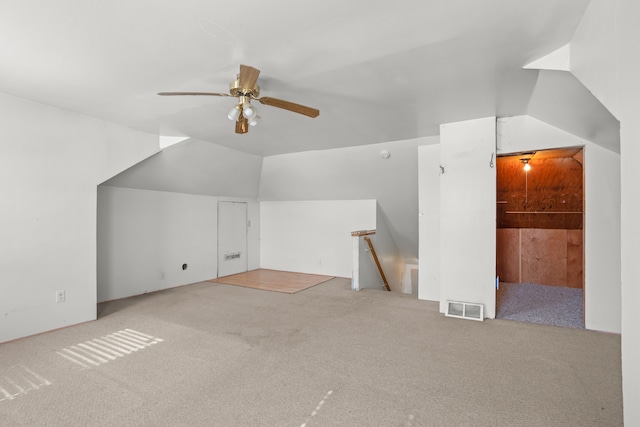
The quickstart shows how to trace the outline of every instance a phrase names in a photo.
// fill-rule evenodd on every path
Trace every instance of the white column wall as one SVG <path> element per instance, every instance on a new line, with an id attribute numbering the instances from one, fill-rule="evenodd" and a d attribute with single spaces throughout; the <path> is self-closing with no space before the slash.
<path id="1" fill-rule="evenodd" d="M 418 298 L 423 300 L 440 301 L 440 177 L 440 145 L 432 145 L 418 147 L 419 179 L 419 276 Z"/>
<path id="2" fill-rule="evenodd" d="M 637 41 L 640 37 L 640 28 L 637 24 L 637 18 L 640 14 L 640 3 L 636 0 L 592 0 L 572 40 L 571 70 L 620 121 L 621 183 L 621 320 L 622 342 L 622 366 L 625 425 L 640 425 L 640 394 L 640 323 L 637 318 L 637 304 L 640 299 L 640 280 L 637 273 L 638 255 L 640 251 L 640 198 L 637 184 L 640 180 L 640 171 L 636 164 L 640 154 L 640 109 L 637 104 L 640 97 L 640 58 L 637 52 Z"/>
<path id="3" fill-rule="evenodd" d="M 636 23 L 640 12 L 640 3 L 636 0 L 623 0 L 618 2 L 616 28 L 618 34 L 616 47 L 618 75 L 617 91 L 621 124 L 622 182 L 622 247 L 621 251 L 622 275 L 622 364 L 625 425 L 629 426 L 640 425 L 640 383 L 640 325 L 637 307 L 640 300 L 640 277 L 638 273 L 638 260 L 640 252 L 640 191 L 638 185 L 640 181 L 640 169 L 637 164 L 640 157 L 640 108 L 638 102 L 640 98 L 640 55 L 638 55 L 638 41 L 640 37 L 640 26 Z"/>
<path id="4" fill-rule="evenodd" d="M 584 150 L 585 180 L 584 184 L 585 210 L 584 234 L 585 270 L 585 328 L 594 330 L 621 333 L 621 192 L 620 155 L 594 144 L 587 143 Z"/>
<path id="5" fill-rule="evenodd" d="M 440 177 L 440 312 L 446 311 L 446 300 L 480 303 L 484 305 L 484 317 L 495 318 L 495 298 L 496 186 L 495 158 L 496 136 L 496 117 L 480 119 L 441 125 L 440 138 L 440 161 L 444 169 Z"/>

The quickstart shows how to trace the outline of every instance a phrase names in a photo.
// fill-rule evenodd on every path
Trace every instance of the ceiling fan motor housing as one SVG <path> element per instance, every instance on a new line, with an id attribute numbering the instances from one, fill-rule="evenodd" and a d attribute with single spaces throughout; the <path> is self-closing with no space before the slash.
<path id="1" fill-rule="evenodd" d="M 229 88 L 230 94 L 234 96 L 244 96 L 252 98 L 256 98 L 259 97 L 260 91 L 259 85 L 257 84 L 252 88 L 248 88 L 240 86 L 239 79 L 238 79 L 230 83 Z"/>

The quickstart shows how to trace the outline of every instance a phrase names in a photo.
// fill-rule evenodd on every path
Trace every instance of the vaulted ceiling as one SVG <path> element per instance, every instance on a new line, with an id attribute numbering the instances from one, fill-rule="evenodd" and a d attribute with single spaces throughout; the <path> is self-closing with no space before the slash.
<path id="1" fill-rule="evenodd" d="M 293 2 L 285 0 L 228 2 L 212 0 L 111 0 L 34 0 L 0 2 L 0 91 L 147 132 L 168 136 L 186 136 L 263 156 L 283 153 L 394 141 L 438 134 L 438 124 L 481 117 L 531 114 L 585 138 L 611 137 L 614 120 L 571 75 L 562 77 L 521 67 L 570 42 L 589 0 L 426 0 Z M 226 92 L 241 63 L 260 68 L 261 95 L 285 99 L 320 109 L 320 117 L 313 119 L 272 107 L 258 105 L 261 122 L 244 135 L 237 135 L 226 113 L 235 103 L 232 98 L 202 97 L 158 97 L 159 91 L 195 91 Z M 562 96 L 565 87 L 571 96 Z"/>

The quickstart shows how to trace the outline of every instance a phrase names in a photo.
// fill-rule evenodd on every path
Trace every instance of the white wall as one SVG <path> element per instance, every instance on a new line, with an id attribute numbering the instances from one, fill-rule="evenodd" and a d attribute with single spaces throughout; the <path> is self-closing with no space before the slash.
<path id="1" fill-rule="evenodd" d="M 405 268 L 403 278 L 403 292 L 412 294 L 414 297 L 418 298 L 418 293 L 419 279 L 418 281 L 419 273 L 419 264 L 413 264 L 405 263 Z"/>
<path id="2" fill-rule="evenodd" d="M 204 196 L 167 192 L 100 186 L 98 195 L 98 300 L 103 301 L 121 298 L 216 278 L 217 274 L 217 200 L 248 201 L 248 218 L 251 224 L 248 230 L 248 270 L 259 268 L 259 205 L 257 200 Z M 185 262 L 188 266 L 186 270 L 181 269 Z"/>
<path id="3" fill-rule="evenodd" d="M 109 186 L 214 196 L 227 196 L 251 198 L 257 198 L 260 184 L 260 176 L 262 164 L 262 157 L 235 150 L 212 143 L 194 139 L 189 139 L 178 144 L 165 148 L 161 152 L 130 168 L 104 183 Z"/>
<path id="4" fill-rule="evenodd" d="M 496 176 L 495 161 L 496 139 L 496 117 L 478 119 L 441 125 L 440 162 L 444 169 L 439 178 L 440 190 L 440 312 L 446 311 L 446 300 L 470 302 L 484 304 L 484 317 L 495 318 L 495 286 L 496 198 Z"/>
<path id="5" fill-rule="evenodd" d="M 621 192 L 620 155 L 593 144 L 586 144 L 584 151 L 585 180 L 584 184 L 585 204 L 585 239 L 584 243 L 585 261 L 585 327 L 594 330 L 621 333 Z"/>
<path id="6" fill-rule="evenodd" d="M 407 293 L 411 293 L 411 289 L 403 289 L 403 278 L 405 267 L 405 262 L 400 253 L 389 227 L 387 218 L 378 203 L 376 205 L 376 233 L 370 237 L 382 268 L 389 285 L 392 291 Z"/>
<path id="7" fill-rule="evenodd" d="M 609 0 L 592 0 L 587 8 L 575 33 L 570 44 L 571 48 L 570 71 L 619 119 L 618 104 L 616 89 L 617 81 L 616 47 L 617 31 L 616 23 L 618 11 L 617 2 Z"/>
<path id="8" fill-rule="evenodd" d="M 640 158 L 640 108 L 638 104 L 640 97 L 640 57 L 637 53 L 640 30 L 637 20 L 640 15 L 640 3 L 636 0 L 622 0 L 618 2 L 616 21 L 617 27 L 616 61 L 618 72 L 617 90 L 618 110 L 621 123 L 622 183 L 622 246 L 621 250 L 622 270 L 622 365 L 625 426 L 640 425 L 640 383 L 640 325 L 637 307 L 640 296 L 640 277 L 638 273 L 638 256 L 640 252 L 640 194 L 638 187 L 640 172 L 636 160 Z M 599 0 L 597 3 L 608 3 Z"/>
<path id="9" fill-rule="evenodd" d="M 2 186 L 0 202 L 0 336 L 0 342 L 95 319 L 96 315 L 96 226 L 97 184 L 158 150 L 158 138 L 59 109 L 0 94 L 0 181 Z M 66 302 L 55 303 L 56 290 L 66 291 Z"/>
<path id="10" fill-rule="evenodd" d="M 364 240 L 364 236 L 353 236 L 353 253 L 352 290 L 373 289 L 381 290 L 385 289 L 376 266 L 371 255 L 367 244 Z M 367 237 L 371 238 L 371 234 Z"/>
<path id="11" fill-rule="evenodd" d="M 620 161 L 620 155 L 528 116 L 520 116 L 498 120 L 498 153 L 502 154 L 530 150 L 566 147 L 584 146 L 585 195 L 585 327 L 589 329 L 612 332 L 620 332 Z"/>
<path id="12" fill-rule="evenodd" d="M 353 262 L 352 278 L 355 289 L 373 288 L 378 289 L 386 289 L 383 281 L 368 245 L 364 238 L 369 237 L 390 289 L 395 292 L 412 293 L 410 280 L 406 282 L 403 277 L 405 273 L 405 263 L 389 230 L 386 219 L 379 206 L 376 205 L 376 234 L 359 237 L 353 237 L 357 243 L 354 253 L 358 257 Z"/>
<path id="13" fill-rule="evenodd" d="M 637 318 L 637 303 L 640 299 L 640 281 L 637 271 L 638 255 L 640 251 L 640 198 L 637 184 L 640 180 L 640 170 L 637 166 L 637 160 L 640 156 L 640 109 L 637 104 L 640 97 L 640 58 L 637 53 L 637 42 L 640 37 L 640 28 L 637 24 L 637 18 L 640 14 L 640 3 L 636 0 L 592 0 L 572 40 L 572 72 L 620 119 L 621 185 L 621 320 L 622 342 L 622 366 L 625 425 L 640 425 L 640 394 L 640 323 Z"/>
<path id="14" fill-rule="evenodd" d="M 409 262 L 417 263 L 418 247 L 418 173 L 417 146 L 438 143 L 438 137 L 428 137 L 411 140 L 319 151 L 306 152 L 266 157 L 263 162 L 259 200 L 268 201 L 323 200 L 351 200 L 376 199 L 388 221 L 389 228 L 404 258 Z M 384 149 L 392 155 L 387 159 L 381 159 L 380 154 Z"/>
<path id="15" fill-rule="evenodd" d="M 423 300 L 440 301 L 440 184 L 439 180 L 440 168 L 440 144 L 419 147 L 418 151 L 419 173 L 419 255 L 418 298 Z"/>
<path id="16" fill-rule="evenodd" d="M 636 164 L 640 154 L 640 109 L 637 104 L 640 97 L 640 58 L 637 53 L 637 41 L 640 37 L 640 28 L 637 24 L 637 18 L 640 14 L 640 3 L 636 0 L 592 0 L 572 40 L 572 70 L 578 77 L 620 121 L 621 185 L 621 232 L 620 253 L 622 357 L 622 366 L 625 425 L 640 425 L 640 391 L 640 323 L 637 318 L 637 303 L 640 299 L 640 281 L 637 271 L 638 255 L 640 251 L 640 199 L 637 184 L 640 180 L 640 171 Z"/>
<path id="17" fill-rule="evenodd" d="M 562 71 L 540 70 L 535 88 L 531 95 L 527 109 L 526 114 L 572 134 L 590 141 L 612 151 L 619 152 L 619 122 L 603 104 L 570 72 Z"/>
<path id="18" fill-rule="evenodd" d="M 374 229 L 376 225 L 376 200 L 339 200 L 337 201 L 285 201 L 260 203 L 260 248 L 262 268 L 343 277 L 352 277 L 352 254 L 353 246 L 351 232 L 366 229 Z"/>

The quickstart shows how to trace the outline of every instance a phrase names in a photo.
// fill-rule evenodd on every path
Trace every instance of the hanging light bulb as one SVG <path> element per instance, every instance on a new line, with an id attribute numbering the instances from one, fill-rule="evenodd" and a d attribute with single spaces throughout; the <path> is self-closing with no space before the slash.
<path id="1" fill-rule="evenodd" d="M 244 117 L 248 119 L 252 119 L 253 117 L 257 115 L 257 111 L 248 101 L 242 104 L 243 109 L 242 110 L 242 112 Z"/>
<path id="2" fill-rule="evenodd" d="M 521 160 L 524 165 L 524 171 L 528 172 L 531 168 L 530 164 L 529 163 L 529 159 L 521 159 Z"/>
<path id="3" fill-rule="evenodd" d="M 256 126 L 258 123 L 258 119 L 261 118 L 257 115 L 254 115 L 252 118 L 248 119 L 248 124 L 251 126 Z"/>
<path id="4" fill-rule="evenodd" d="M 236 105 L 229 111 L 228 116 L 229 120 L 233 121 L 237 121 L 242 111 L 240 105 Z"/>

